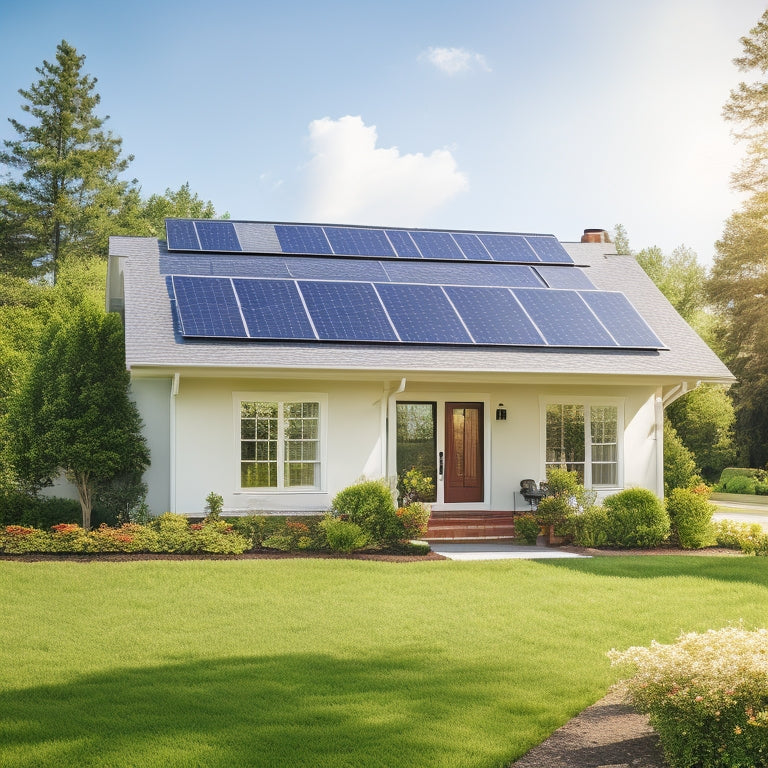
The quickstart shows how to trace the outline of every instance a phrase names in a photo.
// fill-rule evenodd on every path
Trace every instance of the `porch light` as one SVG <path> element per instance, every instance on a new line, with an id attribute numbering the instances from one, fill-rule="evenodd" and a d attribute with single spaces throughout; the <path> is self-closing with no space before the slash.
<path id="1" fill-rule="evenodd" d="M 505 421 L 507 417 L 507 413 L 506 409 L 503 404 L 504 403 L 499 403 L 499 407 L 496 410 L 496 421 Z"/>

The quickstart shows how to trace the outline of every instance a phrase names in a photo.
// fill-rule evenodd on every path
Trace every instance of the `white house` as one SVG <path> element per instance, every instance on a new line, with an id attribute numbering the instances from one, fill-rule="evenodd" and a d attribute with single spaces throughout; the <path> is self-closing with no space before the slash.
<path id="1" fill-rule="evenodd" d="M 667 302 L 631 256 L 618 255 L 603 231 L 587 230 L 581 242 L 563 242 L 546 235 L 176 219 L 167 221 L 169 240 L 111 237 L 107 295 L 108 309 L 123 313 L 132 391 L 144 421 L 153 463 L 146 474 L 151 509 L 199 515 L 209 491 L 222 494 L 225 510 L 303 513 L 325 510 L 335 493 L 362 477 L 392 479 L 414 464 L 436 479 L 435 511 L 471 513 L 522 510 L 521 479 L 543 480 L 548 465 L 565 463 L 602 495 L 637 485 L 663 493 L 662 419 L 664 406 L 701 382 L 732 383 L 731 373 Z"/>

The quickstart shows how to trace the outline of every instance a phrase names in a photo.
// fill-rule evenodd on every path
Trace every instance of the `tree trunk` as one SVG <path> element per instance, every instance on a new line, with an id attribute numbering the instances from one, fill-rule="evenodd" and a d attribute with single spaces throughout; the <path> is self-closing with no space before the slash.
<path id="1" fill-rule="evenodd" d="M 82 526 L 84 530 L 88 531 L 91 527 L 92 495 L 92 490 L 90 486 L 89 476 L 86 472 L 82 474 L 77 474 L 74 479 L 77 488 L 82 514 Z"/>

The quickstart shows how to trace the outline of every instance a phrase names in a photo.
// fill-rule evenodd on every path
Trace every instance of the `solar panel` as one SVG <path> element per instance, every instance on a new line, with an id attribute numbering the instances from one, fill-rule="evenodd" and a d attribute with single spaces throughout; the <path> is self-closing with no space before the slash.
<path id="1" fill-rule="evenodd" d="M 255 338 L 286 339 L 317 339 L 315 335 L 295 283 L 291 280 L 235 279 L 233 281 L 250 337 Z"/>
<path id="2" fill-rule="evenodd" d="M 196 221 L 195 225 L 201 245 L 202 250 L 208 251 L 231 252 L 241 252 L 242 250 L 236 234 L 234 224 L 229 221 L 223 221 L 211 220 L 209 221 Z"/>
<path id="3" fill-rule="evenodd" d="M 335 254 L 388 257 L 395 257 L 395 253 L 383 230 L 359 228 L 339 227 L 324 227 L 323 229 Z"/>
<path id="4" fill-rule="evenodd" d="M 623 294 L 612 292 L 587 291 L 580 294 L 614 338 L 619 346 L 626 347 L 655 348 L 665 347 Z"/>
<path id="5" fill-rule="evenodd" d="M 467 259 L 479 261 L 490 261 L 492 257 L 475 234 L 463 233 L 453 233 L 453 238 L 460 247 Z"/>
<path id="6" fill-rule="evenodd" d="M 616 347 L 615 343 L 603 326 L 599 323 L 588 307 L 576 291 L 517 289 L 513 291 L 526 311 L 543 335 L 549 345 L 569 347 Z"/>
<path id="7" fill-rule="evenodd" d="M 509 290 L 500 288 L 447 287 L 446 291 L 477 344 L 530 345 L 540 346 L 545 342 Z"/>
<path id="8" fill-rule="evenodd" d="M 186 337 L 245 338 L 247 335 L 235 296 L 231 281 L 227 278 L 211 278 L 192 276 L 173 276 L 172 281 L 182 333 Z"/>
<path id="9" fill-rule="evenodd" d="M 525 238 L 540 260 L 547 263 L 573 263 L 573 260 L 560 243 L 552 236 L 526 236 Z"/>
<path id="10" fill-rule="evenodd" d="M 275 224 L 275 232 L 284 253 L 314 254 L 323 254 L 332 255 L 332 249 L 323 231 L 322 227 L 310 225 L 291 225 Z"/>
<path id="11" fill-rule="evenodd" d="M 472 263 L 454 263 L 398 261 L 382 264 L 390 282 L 402 282 L 444 285 L 496 286 L 519 287 L 545 287 L 543 282 L 537 277 L 531 267 L 519 265 Z"/>
<path id="12" fill-rule="evenodd" d="M 534 269 L 544 280 L 549 288 L 561 289 L 566 288 L 580 290 L 589 290 L 595 287 L 587 276 L 584 271 L 575 266 L 563 267 L 555 267 L 551 266 L 537 265 Z"/>
<path id="13" fill-rule="evenodd" d="M 538 262 L 538 258 L 528 243 L 525 237 L 518 235 L 496 234 L 478 234 L 479 239 L 489 252 L 495 261 L 508 262 Z"/>
<path id="14" fill-rule="evenodd" d="M 315 257 L 293 257 L 285 260 L 286 268 L 294 278 L 301 279 L 343 280 L 370 282 L 381 281 L 387 281 L 387 275 L 381 263 L 375 260 L 362 260 Z"/>
<path id="15" fill-rule="evenodd" d="M 376 288 L 396 329 L 401 340 L 408 342 L 471 344 L 472 340 L 440 287 L 428 285 L 378 284 Z"/>
<path id="16" fill-rule="evenodd" d="M 200 250 L 201 248 L 195 229 L 194 222 L 190 220 L 170 219 L 165 219 L 168 249 L 173 250 Z"/>
<path id="17" fill-rule="evenodd" d="M 380 301 L 371 283 L 338 282 L 307 282 L 301 281 L 299 286 L 320 339 L 329 340 L 364 341 L 397 341 L 397 337 L 390 324 Z"/>
<path id="18" fill-rule="evenodd" d="M 464 255 L 457 245 L 450 234 L 446 232 L 420 231 L 410 231 L 412 239 L 418 247 L 423 257 L 430 259 L 459 259 L 464 260 Z"/>
<path id="19" fill-rule="evenodd" d="M 423 257 L 415 244 L 408 231 L 401 230 L 386 230 L 386 233 L 396 252 L 397 256 L 401 258 L 412 258 L 419 259 Z"/>

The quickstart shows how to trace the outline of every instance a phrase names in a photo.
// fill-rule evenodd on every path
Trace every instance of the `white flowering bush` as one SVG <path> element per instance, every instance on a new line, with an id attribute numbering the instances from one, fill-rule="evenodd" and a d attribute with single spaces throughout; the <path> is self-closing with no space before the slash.
<path id="1" fill-rule="evenodd" d="M 611 650 L 608 655 L 613 665 L 630 668 L 634 674 L 626 682 L 629 697 L 636 709 L 649 714 L 651 724 L 658 733 L 667 759 L 672 768 L 755 768 L 768 766 L 768 629 L 750 630 L 736 626 L 702 633 L 682 634 L 674 644 L 666 645 L 654 642 L 648 647 L 632 647 L 624 651 Z"/>

